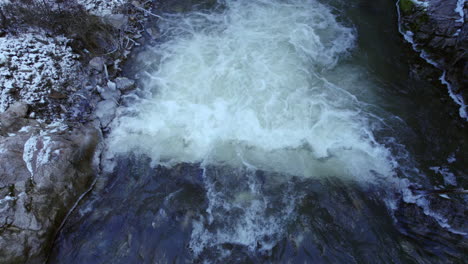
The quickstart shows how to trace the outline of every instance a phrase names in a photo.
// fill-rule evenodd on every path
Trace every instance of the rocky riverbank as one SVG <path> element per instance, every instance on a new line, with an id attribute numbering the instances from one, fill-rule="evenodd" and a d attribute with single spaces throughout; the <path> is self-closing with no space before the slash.
<path id="1" fill-rule="evenodd" d="M 399 10 L 400 20 L 400 30 L 406 40 L 412 44 L 414 49 L 428 62 L 442 71 L 440 79 L 443 84 L 446 85 L 453 100 L 460 106 L 460 117 L 468 120 L 468 111 L 467 107 L 468 99 L 468 61 L 468 23 L 465 23 L 468 12 L 468 3 L 464 0 L 399 0 L 397 4 Z"/>
<path id="2" fill-rule="evenodd" d="M 0 263 L 43 263 L 58 231 L 67 214 L 91 187 L 99 172 L 99 156 L 103 134 L 114 117 L 122 96 L 136 87 L 135 81 L 121 76 L 121 66 L 133 48 L 139 45 L 139 40 L 145 32 L 140 23 L 150 17 L 144 10 L 146 6 L 136 0 L 130 4 L 123 0 L 113 1 L 85 0 L 75 1 L 0 1 L 0 201 Z"/>

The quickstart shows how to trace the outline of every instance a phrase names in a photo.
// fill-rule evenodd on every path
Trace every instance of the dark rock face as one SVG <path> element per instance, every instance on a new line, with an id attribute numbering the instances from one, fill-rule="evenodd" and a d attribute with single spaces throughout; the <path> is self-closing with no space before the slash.
<path id="1" fill-rule="evenodd" d="M 406 39 L 413 42 L 415 49 L 423 52 L 423 56 L 445 72 L 445 78 L 458 101 L 457 103 L 462 105 L 468 102 L 468 64 L 468 24 L 465 23 L 468 12 L 468 2 L 461 0 L 400 0 L 398 4 L 400 12 L 400 24 L 402 33 L 405 34 Z"/>
<path id="2" fill-rule="evenodd" d="M 66 214 L 82 193 L 88 189 L 94 177 L 93 158 L 95 149 L 99 141 L 100 135 L 99 131 L 89 126 L 84 126 L 71 132 L 67 126 L 62 124 L 48 125 L 42 125 L 34 120 L 26 119 L 27 106 L 17 102 L 5 112 L 0 114 L 0 263 L 43 263 L 56 233 Z"/>

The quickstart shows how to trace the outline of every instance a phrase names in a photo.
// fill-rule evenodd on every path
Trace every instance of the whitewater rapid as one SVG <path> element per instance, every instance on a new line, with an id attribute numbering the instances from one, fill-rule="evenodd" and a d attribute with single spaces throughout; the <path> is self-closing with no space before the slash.
<path id="1" fill-rule="evenodd" d="M 192 175 L 203 179 L 207 209 L 192 220 L 189 247 L 194 256 L 202 258 L 203 254 L 229 259 L 230 251 L 224 245 L 239 245 L 253 252 L 268 252 L 289 233 L 286 228 L 300 216 L 296 209 L 307 192 L 298 190 L 295 178 L 305 182 L 335 178 L 356 183 L 360 186 L 384 186 L 382 198 L 390 210 L 396 209 L 400 201 L 415 204 L 424 210 L 424 214 L 432 216 L 443 228 L 451 229 L 447 219 L 433 212 L 424 197 L 413 194 L 410 187 L 416 184 L 422 173 L 413 165 L 409 154 L 393 135 L 395 125 L 390 119 L 401 120 L 378 107 L 385 99 L 378 95 L 381 90 L 351 55 L 358 39 L 356 31 L 340 19 L 332 8 L 314 0 L 220 0 L 214 9 L 175 14 L 163 14 L 158 24 L 161 34 L 158 44 L 148 47 L 135 61 L 144 73 L 139 90 L 125 99 L 107 137 L 106 165 L 132 154 L 150 157 L 154 166 L 173 168 L 182 163 L 197 164 L 203 171 L 203 175 Z"/>
<path id="2" fill-rule="evenodd" d="M 124 109 L 114 124 L 109 139 L 109 147 L 116 155 L 131 152 L 142 153 L 152 157 L 154 164 L 170 166 L 180 163 L 202 163 L 206 165 L 226 165 L 234 168 L 241 167 L 305 177 L 319 177 L 336 176 L 361 181 L 372 181 L 377 175 L 386 177 L 393 174 L 394 161 L 389 150 L 374 138 L 373 130 L 379 126 L 379 120 L 369 109 L 375 93 L 372 84 L 355 78 L 359 71 L 345 60 L 355 44 L 356 34 L 352 28 L 339 23 L 330 8 L 314 0 L 268 1 L 256 0 L 223 1 L 217 11 L 206 12 L 198 11 L 177 15 L 169 15 L 159 23 L 164 41 L 141 55 L 149 78 L 142 86 L 151 95 L 141 98 L 140 102 Z M 355 94 L 365 95 L 359 101 Z"/>

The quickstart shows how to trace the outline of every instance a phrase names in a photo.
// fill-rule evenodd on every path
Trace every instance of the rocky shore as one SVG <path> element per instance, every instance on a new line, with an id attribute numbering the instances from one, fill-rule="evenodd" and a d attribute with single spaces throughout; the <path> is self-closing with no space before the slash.
<path id="1" fill-rule="evenodd" d="M 0 263 L 44 263 L 58 231 L 68 213 L 91 188 L 100 170 L 99 163 L 102 138 L 114 116 L 122 96 L 136 87 L 135 81 L 122 76 L 121 66 L 134 47 L 138 46 L 144 32 L 141 22 L 151 18 L 143 11 L 146 6 L 134 0 L 131 4 L 124 0 L 106 1 L 94 0 L 62 1 L 48 0 L 44 1 L 0 1 L 0 245 Z"/>
<path id="2" fill-rule="evenodd" d="M 414 49 L 429 63 L 442 71 L 440 79 L 443 84 L 448 88 L 450 96 L 459 106 L 461 117 L 468 120 L 468 111 L 467 107 L 468 101 L 468 69 L 468 23 L 465 23 L 468 12 L 468 3 L 464 0 L 398 0 L 397 5 L 399 10 L 400 20 L 400 31 L 408 42 L 412 44 Z"/>

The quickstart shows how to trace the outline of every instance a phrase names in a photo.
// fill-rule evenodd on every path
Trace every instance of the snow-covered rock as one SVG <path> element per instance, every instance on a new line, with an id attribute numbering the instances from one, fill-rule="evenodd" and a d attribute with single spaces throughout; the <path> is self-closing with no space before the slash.
<path id="1" fill-rule="evenodd" d="M 112 14 L 113 10 L 119 7 L 128 2 L 128 0 L 76 0 L 76 3 L 81 5 L 90 13 L 94 15 L 101 16 L 106 16 Z M 63 1 L 55 0 L 32 0 L 41 3 L 45 2 L 47 4 L 53 9 L 59 7 L 59 3 L 63 3 Z M 0 0 L 0 6 L 12 3 L 12 0 Z"/>
<path id="2" fill-rule="evenodd" d="M 111 14 L 113 10 L 113 9 L 117 8 L 121 6 L 127 2 L 127 0 L 78 0 L 77 2 L 84 6 L 85 9 L 89 12 L 95 15 L 101 16 L 105 16 Z"/>
<path id="3" fill-rule="evenodd" d="M 115 101 L 111 99 L 110 99 L 99 102 L 96 107 L 95 113 L 97 117 L 100 121 L 102 127 L 104 128 L 108 126 L 115 117 L 115 116 L 117 105 Z"/>
<path id="4" fill-rule="evenodd" d="M 125 77 L 119 77 L 115 79 L 116 87 L 119 90 L 123 92 L 126 92 L 131 90 L 135 88 L 135 81 L 127 78 Z"/>
<path id="5" fill-rule="evenodd" d="M 90 60 L 89 65 L 92 68 L 100 72 L 101 71 L 104 69 L 105 59 L 101 57 L 94 57 L 94 58 Z"/>
<path id="6" fill-rule="evenodd" d="M 71 48 L 67 46 L 69 40 L 61 36 L 53 37 L 49 37 L 45 32 L 39 31 L 31 33 L 23 33 L 15 36 L 8 35 L 0 39 L 0 61 L 4 62 L 0 64 L 0 112 L 5 111 L 14 101 L 22 101 L 28 104 L 41 104 L 46 105 L 50 97 L 53 98 L 59 95 L 63 98 L 67 94 L 76 90 L 79 86 L 77 55 L 71 52 Z"/>

